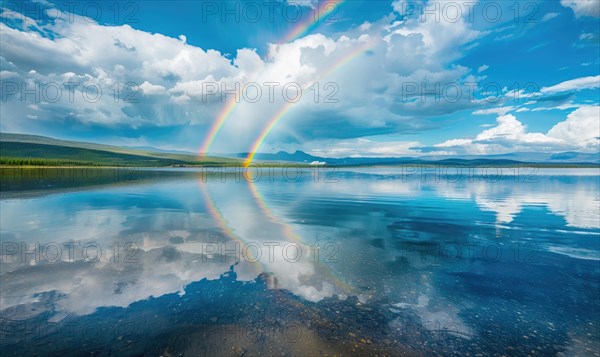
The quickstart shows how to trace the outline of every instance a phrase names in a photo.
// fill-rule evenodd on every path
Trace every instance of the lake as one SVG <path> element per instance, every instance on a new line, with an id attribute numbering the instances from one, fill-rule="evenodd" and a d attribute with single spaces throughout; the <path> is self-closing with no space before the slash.
<path id="1" fill-rule="evenodd" d="M 165 355 L 224 356 L 477 355 L 560 355 L 599 356 L 600 347 L 600 171 L 596 169 L 468 168 L 444 170 L 411 167 L 339 169 L 291 167 L 254 170 L 245 175 L 233 169 L 2 169 L 0 307 L 2 314 L 2 355 Z"/>

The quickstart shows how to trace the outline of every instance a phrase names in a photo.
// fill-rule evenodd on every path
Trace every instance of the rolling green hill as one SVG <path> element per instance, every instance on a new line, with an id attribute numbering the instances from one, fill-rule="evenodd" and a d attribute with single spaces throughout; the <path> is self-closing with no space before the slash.
<path id="1" fill-rule="evenodd" d="M 241 162 L 240 160 L 224 158 L 208 157 L 201 160 L 193 155 L 177 154 L 133 149 L 114 146 L 90 143 L 60 140 L 41 136 L 1 133 L 0 138 L 0 165 L 32 165 L 59 166 L 66 165 L 115 166 L 143 166 L 154 167 L 158 166 L 191 165 L 230 164 Z"/>

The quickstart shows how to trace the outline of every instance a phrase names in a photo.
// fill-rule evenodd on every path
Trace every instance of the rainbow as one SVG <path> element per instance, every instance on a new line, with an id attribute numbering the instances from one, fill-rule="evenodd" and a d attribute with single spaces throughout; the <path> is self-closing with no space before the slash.
<path id="1" fill-rule="evenodd" d="M 260 149 L 264 141 L 271 131 L 292 107 L 295 102 L 288 102 L 268 120 L 267 124 L 263 129 L 253 144 L 244 163 L 245 168 L 246 167 L 251 164 L 257 151 Z M 323 77 L 340 68 L 361 54 L 367 51 L 373 47 L 375 43 L 373 40 L 369 40 L 344 56 L 332 65 L 323 75 Z M 313 84 L 312 82 L 302 90 Z"/>
<path id="2" fill-rule="evenodd" d="M 227 221 L 223 216 L 221 212 L 217 207 L 210 194 L 207 187 L 207 183 L 204 182 L 200 179 L 198 182 L 205 206 L 206 206 L 210 215 L 217 223 L 222 232 L 230 239 L 238 244 L 243 247 L 247 242 L 234 232 Z M 257 275 L 264 271 L 266 271 L 265 266 L 262 261 L 257 264 L 248 262 L 254 271 Z"/>
<path id="3" fill-rule="evenodd" d="M 257 204 L 265 216 L 268 217 L 270 221 L 282 227 L 285 238 L 289 241 L 300 242 L 302 241 L 302 238 L 298 235 L 294 233 L 290 226 L 281 220 L 277 218 L 275 214 L 270 210 L 266 204 L 264 199 L 252 181 L 248 180 L 249 188 L 254 200 Z"/>
<path id="4" fill-rule="evenodd" d="M 283 42 L 287 42 L 292 41 L 301 37 L 309 33 L 314 29 L 320 25 L 338 6 L 342 4 L 346 0 L 327 0 L 322 2 L 322 4 L 313 11 L 312 15 L 303 22 L 296 25 L 288 34 Z"/>
<path id="5" fill-rule="evenodd" d="M 346 0 L 326 0 L 317 8 L 313 12 L 304 22 L 301 22 L 294 27 L 279 43 L 285 43 L 298 38 L 308 33 L 318 26 L 329 14 L 335 10 L 337 6 L 341 5 Z M 225 123 L 234 111 L 239 103 L 234 100 L 232 100 L 225 105 L 211 126 L 199 151 L 200 157 L 204 158 L 216 137 Z"/>
<path id="6" fill-rule="evenodd" d="M 217 223 L 222 232 L 229 238 L 242 246 L 248 243 L 232 229 L 228 222 L 223 216 L 222 212 L 218 208 L 215 202 L 212 198 L 208 190 L 208 184 L 200 179 L 198 182 L 204 203 L 210 215 Z M 291 226 L 276 216 L 268 207 L 264 199 L 253 182 L 248 181 L 250 191 L 255 201 L 264 215 L 268 217 L 270 221 L 281 227 L 287 241 L 301 243 L 303 239 L 292 231 Z M 322 275 L 328 278 L 340 291 L 348 293 L 356 292 L 353 287 L 334 275 L 330 268 L 319 259 L 314 262 L 316 267 Z M 261 273 L 269 271 L 268 267 L 261 261 L 254 263 L 249 263 L 257 276 Z"/>
<path id="7" fill-rule="evenodd" d="M 223 109 L 219 114 L 216 119 L 211 126 L 202 146 L 200 150 L 200 157 L 204 158 L 214 140 L 227 119 L 235 109 L 238 103 L 233 99 L 228 103 L 227 103 Z"/>
<path id="8" fill-rule="evenodd" d="M 290 225 L 276 216 L 268 206 L 262 196 L 257 189 L 253 181 L 248 180 L 250 191 L 255 201 L 262 211 L 265 216 L 273 223 L 280 226 L 287 241 L 294 242 L 299 244 L 302 243 L 302 237 L 295 233 Z M 319 273 L 328 278 L 342 292 L 353 293 L 357 290 L 343 280 L 334 275 L 329 266 L 322 261 L 321 258 L 317 258 L 314 262 L 314 266 L 319 269 Z"/>

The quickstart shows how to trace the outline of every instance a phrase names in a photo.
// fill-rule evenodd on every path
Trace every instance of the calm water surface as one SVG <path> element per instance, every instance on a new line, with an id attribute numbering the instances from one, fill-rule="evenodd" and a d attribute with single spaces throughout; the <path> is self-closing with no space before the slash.
<path id="1" fill-rule="evenodd" d="M 192 170 L 108 170 L 88 169 L 3 172 L 0 224 L 2 248 L 0 307 L 2 314 L 1 347 L 3 355 L 189 355 L 193 356 L 478 355 L 599 356 L 600 344 L 600 177 L 598 169 L 558 169 L 516 173 L 504 169 L 502 176 L 479 172 L 440 175 L 384 168 L 339 171 L 334 174 L 305 169 L 299 178 L 295 173 L 265 172 L 253 183 L 230 174 Z"/>

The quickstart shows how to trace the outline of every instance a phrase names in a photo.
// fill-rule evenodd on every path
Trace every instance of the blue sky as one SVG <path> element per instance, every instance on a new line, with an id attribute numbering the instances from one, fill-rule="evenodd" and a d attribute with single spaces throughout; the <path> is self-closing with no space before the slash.
<path id="1" fill-rule="evenodd" d="M 283 107 L 289 107 L 269 132 L 258 151 L 301 150 L 320 156 L 413 156 L 435 154 L 497 154 L 509 152 L 598 152 L 600 132 L 600 2 L 595 0 L 517 1 L 340 1 L 319 23 L 291 38 L 290 31 L 313 18 L 323 2 L 285 0 L 267 3 L 260 1 L 18 2 L 2 1 L 0 59 L 2 86 L 1 130 L 112 144 L 198 151 L 212 126 L 227 105 L 221 99 L 221 90 L 256 83 L 263 93 L 256 102 L 243 96 L 214 139 L 209 151 L 216 153 L 248 152 Z M 292 84 L 304 90 L 296 103 L 289 104 L 281 89 Z M 267 83 L 278 83 L 272 99 L 268 97 Z"/>

